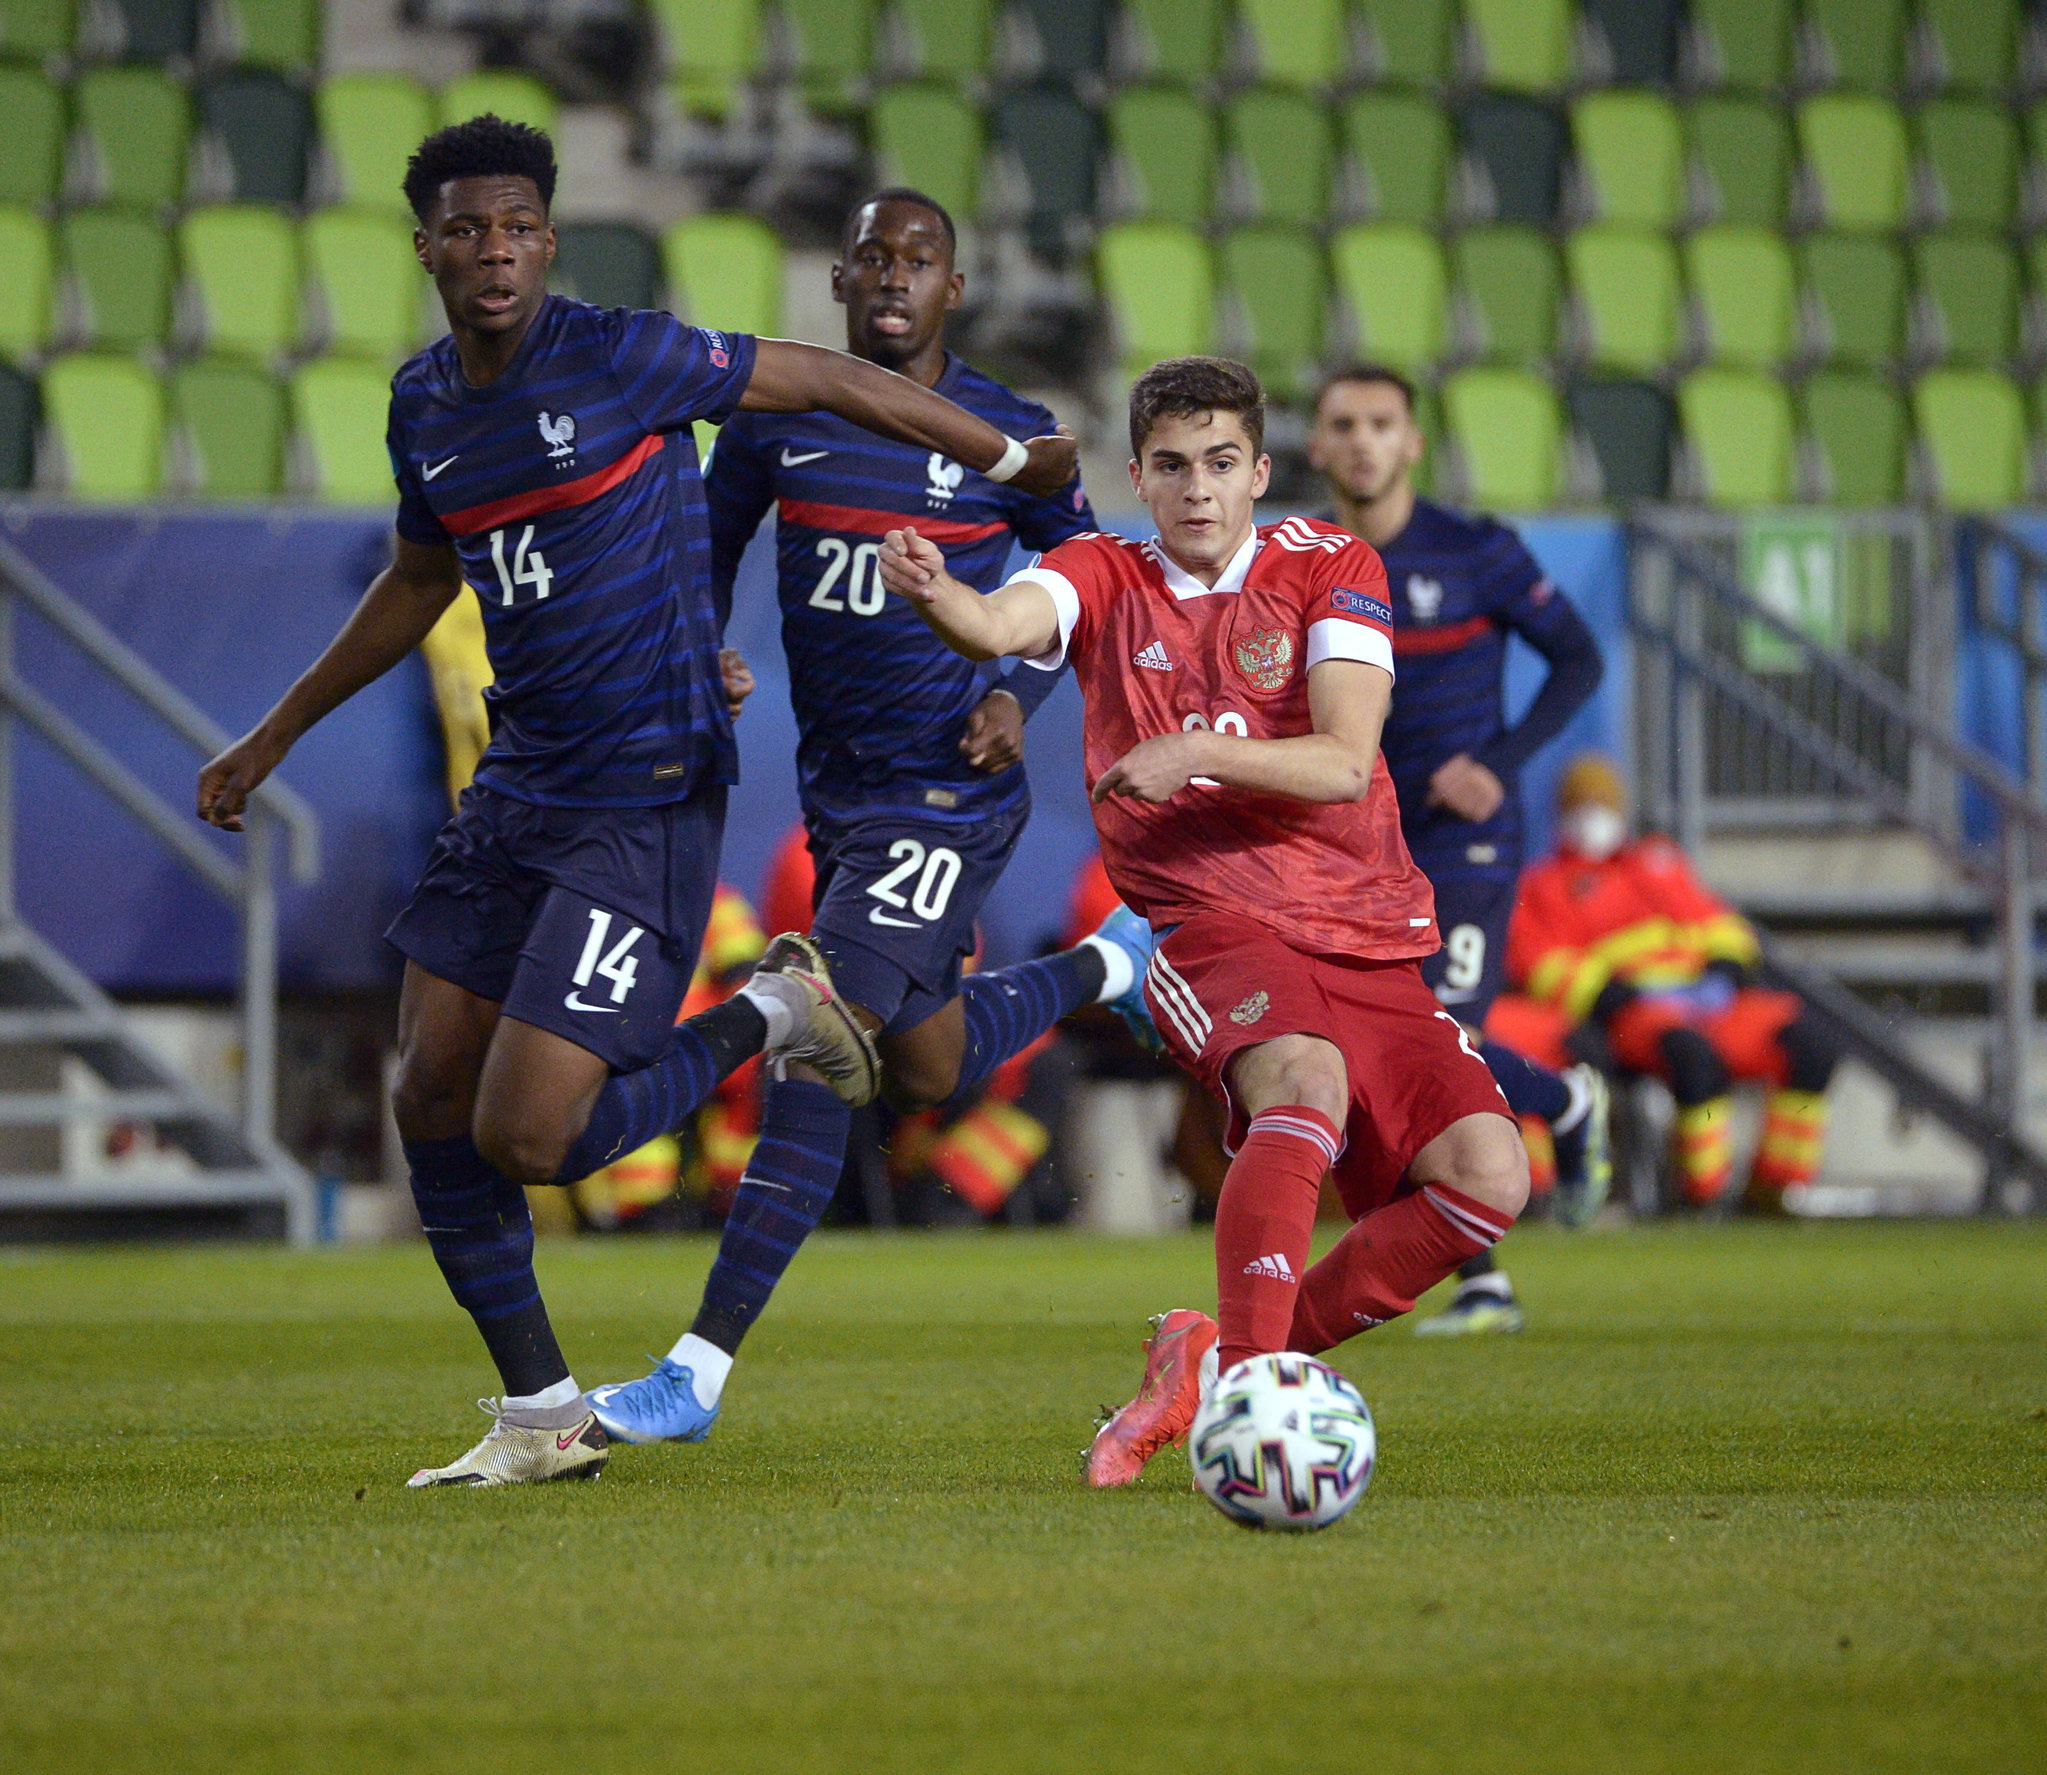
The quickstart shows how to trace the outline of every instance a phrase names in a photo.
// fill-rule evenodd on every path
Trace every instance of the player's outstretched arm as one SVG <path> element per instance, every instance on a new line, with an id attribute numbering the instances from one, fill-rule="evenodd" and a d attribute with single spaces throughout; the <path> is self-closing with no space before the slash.
<path id="1" fill-rule="evenodd" d="M 1095 803 L 1115 794 L 1147 802 L 1163 802 L 1199 776 L 1224 786 L 1321 803 L 1357 801 L 1369 790 L 1393 679 L 1382 667 L 1356 660 L 1331 659 L 1317 664 L 1308 675 L 1312 733 L 1280 739 L 1258 739 L 1202 730 L 1154 736 L 1143 741 L 1098 778 L 1091 795 Z"/>
<path id="2" fill-rule="evenodd" d="M 876 563 L 885 589 L 906 598 L 947 646 L 970 660 L 985 660 L 1008 655 L 1031 657 L 1048 652 L 1059 640 L 1058 615 L 1049 591 L 1027 580 L 1012 582 L 984 595 L 949 575 L 941 550 L 912 527 L 887 532 Z"/>
<path id="3" fill-rule="evenodd" d="M 299 737 L 335 708 L 414 651 L 463 586 L 459 562 L 452 544 L 422 544 L 398 537 L 394 562 L 375 578 L 339 634 L 255 728 L 203 767 L 197 781 L 198 817 L 226 830 L 241 830 L 248 797 L 279 764 Z"/>
<path id="4" fill-rule="evenodd" d="M 794 341 L 761 339 L 741 410 L 778 412 L 829 411 L 870 431 L 942 454 L 1039 497 L 1050 497 L 1067 487 L 1077 470 L 1077 443 L 1062 427 L 1056 435 L 1016 442 L 985 421 L 914 381 L 849 354 Z"/>

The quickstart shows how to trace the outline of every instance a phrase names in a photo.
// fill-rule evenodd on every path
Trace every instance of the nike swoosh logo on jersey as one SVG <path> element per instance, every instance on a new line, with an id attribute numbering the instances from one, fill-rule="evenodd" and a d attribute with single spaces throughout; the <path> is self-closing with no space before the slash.
<path id="1" fill-rule="evenodd" d="M 780 456 L 781 467 L 793 467 L 820 459 L 830 454 L 826 449 L 802 454 L 794 454 L 785 447 Z"/>
<path id="2" fill-rule="evenodd" d="M 620 1007 L 586 1003 L 581 1000 L 578 992 L 573 991 L 565 997 L 564 1004 L 569 1009 L 582 1012 L 594 1012 L 606 1014 L 620 1014 Z"/>
<path id="3" fill-rule="evenodd" d="M 870 909 L 870 923 L 896 928 L 913 929 L 922 928 L 918 921 L 900 919 L 889 915 L 878 908 Z"/>
<path id="4" fill-rule="evenodd" d="M 459 459 L 459 452 L 457 456 L 452 456 L 439 464 L 430 466 L 422 464 L 422 476 L 423 480 L 430 482 Z"/>

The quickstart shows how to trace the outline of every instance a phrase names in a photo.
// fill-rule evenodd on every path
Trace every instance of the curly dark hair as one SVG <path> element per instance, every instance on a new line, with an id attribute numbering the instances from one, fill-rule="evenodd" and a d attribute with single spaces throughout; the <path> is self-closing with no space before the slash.
<path id="1" fill-rule="evenodd" d="M 544 131 L 487 113 L 442 129 L 425 139 L 409 160 L 403 186 L 407 201 L 423 225 L 428 220 L 446 181 L 473 177 L 514 176 L 530 178 L 538 189 L 543 209 L 551 206 L 557 175 L 553 143 Z"/>
<path id="2" fill-rule="evenodd" d="M 1213 412 L 1229 412 L 1239 416 L 1255 454 L 1262 451 L 1265 420 L 1264 396 L 1256 375 L 1243 363 L 1220 357 L 1190 356 L 1163 360 L 1144 372 L 1132 387 L 1129 408 L 1130 437 L 1133 456 L 1141 459 L 1145 441 L 1161 419 Z"/>

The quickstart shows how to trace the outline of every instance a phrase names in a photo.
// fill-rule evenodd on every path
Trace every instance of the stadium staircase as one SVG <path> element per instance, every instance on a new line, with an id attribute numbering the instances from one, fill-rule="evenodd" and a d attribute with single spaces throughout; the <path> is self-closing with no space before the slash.
<path id="1" fill-rule="evenodd" d="M 1630 522 L 1629 622 L 1635 645 L 1637 775 L 1646 821 L 1673 833 L 1762 931 L 1765 975 L 1804 996 L 1881 1088 L 1856 1107 L 1887 1114 L 1902 1139 L 1918 1117 L 1935 1122 L 1977 1165 L 1975 1203 L 1985 1212 L 2047 1209 L 2047 1160 L 2037 1111 L 2047 1080 L 2033 1043 L 2039 975 L 2038 922 L 2047 887 L 2047 738 L 2039 708 L 2047 667 L 2035 624 L 2047 602 L 2047 561 L 1999 526 L 1975 518 L 1949 525 L 1905 511 L 1841 516 L 1831 614 L 1821 621 L 1755 596 L 1754 532 L 1714 514 L 1645 507 Z M 1956 612 L 1968 608 L 1974 640 L 2002 652 L 2025 691 L 2025 775 L 1958 737 Z"/>
<path id="2" fill-rule="evenodd" d="M 201 831 L 187 807 L 175 806 L 21 673 L 20 658 L 83 660 L 136 701 L 201 760 L 216 753 L 231 737 L 11 547 L 0 542 L 0 1227 L 70 1237 L 112 1217 L 128 1233 L 222 1225 L 253 1229 L 279 1225 L 296 1244 L 316 1235 L 316 1194 L 310 1177 L 274 1140 L 277 918 L 273 866 L 280 837 L 296 879 L 308 882 L 317 873 L 318 827 L 308 806 L 281 783 L 266 784 L 252 800 L 247 831 L 231 848 Z M 184 1076 L 138 1030 L 136 1019 L 23 920 L 15 899 L 15 844 L 24 822 L 14 802 L 16 726 L 28 729 L 113 800 L 239 915 L 240 1102 L 221 1103 Z M 64 1139 L 65 1129 L 125 1125 L 153 1130 L 152 1163 L 121 1167 Z"/>

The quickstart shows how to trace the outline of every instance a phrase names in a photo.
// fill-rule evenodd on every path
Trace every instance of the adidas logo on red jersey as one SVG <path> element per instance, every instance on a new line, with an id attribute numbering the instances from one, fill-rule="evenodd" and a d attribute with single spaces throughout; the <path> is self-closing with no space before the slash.
<path id="1" fill-rule="evenodd" d="M 1160 642 L 1155 640 L 1133 657 L 1133 662 L 1137 667 L 1169 672 L 1175 669 L 1173 663 Z"/>
<path id="2" fill-rule="evenodd" d="M 1273 1254 L 1255 1260 L 1245 1266 L 1243 1273 L 1291 1283 L 1297 1280 L 1284 1254 Z"/>

